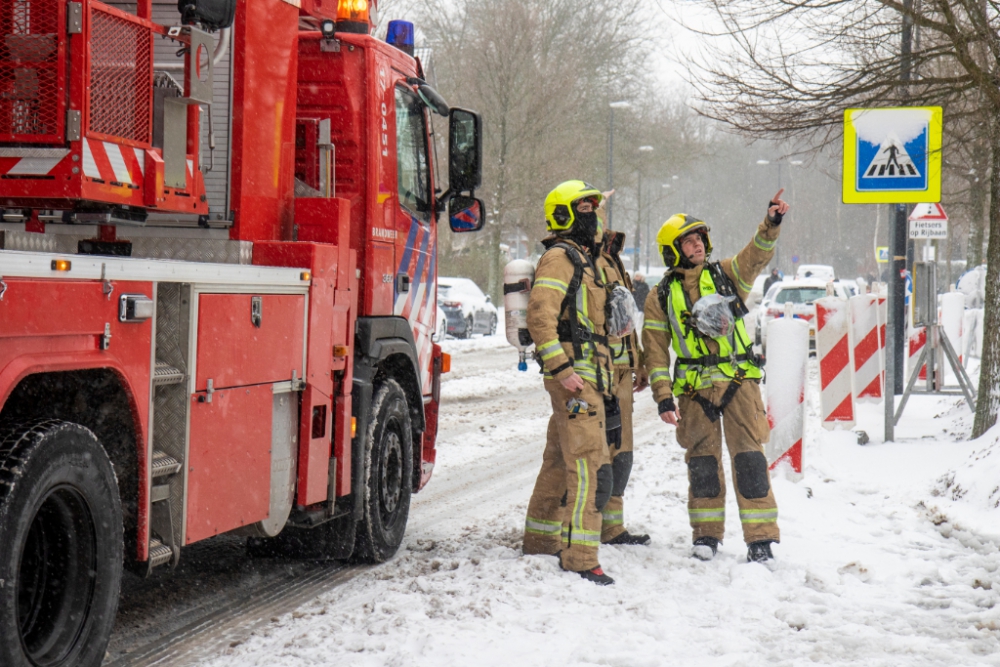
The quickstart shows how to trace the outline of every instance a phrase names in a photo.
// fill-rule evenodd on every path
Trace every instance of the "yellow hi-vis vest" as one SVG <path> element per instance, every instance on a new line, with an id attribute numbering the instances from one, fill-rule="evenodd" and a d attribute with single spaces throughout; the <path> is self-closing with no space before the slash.
<path id="1" fill-rule="evenodd" d="M 742 318 L 737 318 L 734 332 L 727 337 L 712 338 L 720 348 L 716 356 L 711 353 L 704 337 L 686 324 L 691 308 L 680 278 L 668 278 L 669 293 L 664 305 L 672 335 L 672 346 L 677 358 L 674 371 L 673 394 L 682 395 L 689 386 L 696 390 L 708 388 L 715 382 L 731 381 L 736 375 L 736 368 L 742 369 L 746 378 L 762 378 L 761 370 L 749 360 L 752 356 L 751 344 Z M 705 267 L 699 278 L 699 292 L 702 297 L 718 292 L 711 272 Z"/>

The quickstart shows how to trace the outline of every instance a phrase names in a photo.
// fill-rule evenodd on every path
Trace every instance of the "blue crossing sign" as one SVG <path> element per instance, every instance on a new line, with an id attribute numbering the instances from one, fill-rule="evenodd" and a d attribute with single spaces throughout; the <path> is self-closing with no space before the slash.
<path id="1" fill-rule="evenodd" d="M 902 107 L 879 109 L 849 109 L 845 112 L 844 133 L 843 197 L 844 203 L 904 203 L 939 202 L 940 195 L 942 111 L 940 107 Z"/>

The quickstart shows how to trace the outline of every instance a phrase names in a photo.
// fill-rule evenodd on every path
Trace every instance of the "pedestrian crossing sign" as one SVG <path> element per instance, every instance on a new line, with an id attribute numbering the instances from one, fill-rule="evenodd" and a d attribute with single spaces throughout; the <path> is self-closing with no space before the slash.
<path id="1" fill-rule="evenodd" d="M 943 116 L 941 107 L 900 107 L 889 108 L 849 109 L 845 111 L 844 130 L 843 203 L 909 203 L 940 202 L 941 144 Z"/>

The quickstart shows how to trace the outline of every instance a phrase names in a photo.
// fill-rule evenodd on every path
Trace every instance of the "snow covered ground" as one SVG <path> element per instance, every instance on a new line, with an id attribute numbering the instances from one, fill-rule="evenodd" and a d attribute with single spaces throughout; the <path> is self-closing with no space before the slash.
<path id="1" fill-rule="evenodd" d="M 437 467 L 430 485 L 414 498 L 406 540 L 396 558 L 282 617 L 209 663 L 215 667 L 326 665 L 392 666 L 489 665 L 741 666 L 752 665 L 1000 665 L 1000 509 L 1000 426 L 976 442 L 965 441 L 972 426 L 969 410 L 957 397 L 912 397 L 897 431 L 897 443 L 882 443 L 882 404 L 860 405 L 859 425 L 873 440 L 861 447 L 851 432 L 828 432 L 820 427 L 814 376 L 801 482 L 774 476 L 782 539 L 771 565 L 747 564 L 731 490 L 726 539 L 716 560 L 705 563 L 691 557 L 686 507 L 686 469 L 672 430 L 659 421 L 648 390 L 636 398 L 636 461 L 625 503 L 627 527 L 653 535 L 652 547 L 602 547 L 601 564 L 618 582 L 604 589 L 561 571 L 555 558 L 519 554 L 524 513 L 541 457 L 549 405 L 536 371 L 516 372 L 516 352 L 505 344 L 502 326 L 495 337 L 445 342 L 454 369 L 442 386 L 443 402 Z"/>

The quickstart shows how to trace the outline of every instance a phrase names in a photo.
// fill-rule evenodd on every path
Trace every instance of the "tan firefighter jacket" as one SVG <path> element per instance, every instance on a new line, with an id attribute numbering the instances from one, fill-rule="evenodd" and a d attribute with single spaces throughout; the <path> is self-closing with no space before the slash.
<path id="1" fill-rule="evenodd" d="M 645 319 L 642 334 L 644 361 L 653 393 L 653 400 L 658 403 L 673 396 L 671 376 L 671 331 L 667 316 L 660 301 L 659 290 L 654 287 L 648 295 L 645 306 Z M 732 280 L 742 300 L 746 299 L 758 274 L 771 260 L 780 229 L 765 218 L 751 241 L 735 256 L 720 262 L 724 273 Z M 704 263 L 690 269 L 678 268 L 673 269 L 682 276 L 682 284 L 693 305 L 700 297 L 699 283 Z M 718 353 L 718 345 L 710 339 L 708 345 L 712 354 Z M 729 384 L 727 380 L 719 383 Z"/>
<path id="2" fill-rule="evenodd" d="M 534 284 L 530 294 L 527 315 L 528 328 L 536 347 L 536 355 L 542 364 L 545 377 L 562 381 L 574 372 L 606 394 L 610 394 L 612 384 L 611 371 L 611 356 L 607 344 L 605 324 L 605 291 L 603 279 L 595 275 L 595 268 L 588 252 L 574 242 L 563 238 L 551 237 L 543 242 L 549 245 L 553 243 L 565 244 L 575 249 L 584 265 L 581 284 L 573 299 L 577 312 L 579 330 L 584 329 L 594 337 L 581 343 L 579 358 L 575 355 L 570 333 L 570 308 L 565 303 L 576 268 L 564 248 L 552 247 L 543 254 L 536 269 Z"/>

